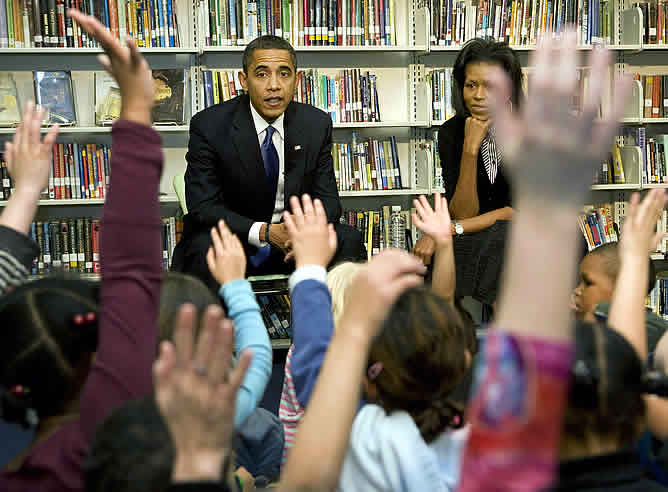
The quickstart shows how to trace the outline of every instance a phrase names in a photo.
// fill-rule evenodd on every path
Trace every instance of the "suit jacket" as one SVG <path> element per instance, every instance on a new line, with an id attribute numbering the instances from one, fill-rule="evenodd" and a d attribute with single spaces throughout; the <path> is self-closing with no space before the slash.
<path id="1" fill-rule="evenodd" d="M 449 202 L 454 195 L 459 176 L 465 132 L 466 117 L 455 116 L 447 121 L 438 129 L 438 149 L 441 162 L 446 198 Z M 479 152 L 477 166 L 477 187 L 479 203 L 479 214 L 506 207 L 511 205 L 511 190 L 509 181 L 505 178 L 503 166 L 499 167 L 494 184 L 489 181 L 481 153 Z"/>
<path id="2" fill-rule="evenodd" d="M 254 222 L 270 222 L 275 205 L 266 185 L 266 176 L 258 139 L 251 113 L 249 96 L 243 95 L 224 103 L 215 105 L 196 114 L 191 120 L 189 145 L 186 159 L 188 164 L 185 179 L 188 214 L 185 219 L 184 240 L 185 255 L 201 252 L 205 254 L 209 241 L 209 229 L 222 219 L 247 247 L 249 230 Z M 342 212 L 336 184 L 331 153 L 332 122 L 327 114 L 309 105 L 291 102 L 284 113 L 284 185 L 285 209 L 290 210 L 288 201 L 291 196 L 306 193 L 322 201 L 329 222 L 338 222 Z"/>

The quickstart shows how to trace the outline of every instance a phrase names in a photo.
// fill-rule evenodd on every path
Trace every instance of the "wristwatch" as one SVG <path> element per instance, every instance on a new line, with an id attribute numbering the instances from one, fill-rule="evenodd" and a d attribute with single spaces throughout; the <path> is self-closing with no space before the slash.
<path id="1" fill-rule="evenodd" d="M 458 221 L 453 221 L 454 228 L 455 232 L 457 235 L 461 235 L 464 233 L 464 229 L 461 223 L 457 222 Z"/>

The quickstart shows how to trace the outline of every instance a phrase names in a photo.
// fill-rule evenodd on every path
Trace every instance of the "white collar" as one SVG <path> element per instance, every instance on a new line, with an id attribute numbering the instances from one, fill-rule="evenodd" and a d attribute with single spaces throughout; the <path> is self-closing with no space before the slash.
<path id="1" fill-rule="evenodd" d="M 258 113 L 251 102 L 249 102 L 252 116 L 255 128 L 258 135 L 265 131 L 270 124 Z M 284 138 L 284 112 L 271 124 L 275 129 L 278 133 L 281 138 Z"/>

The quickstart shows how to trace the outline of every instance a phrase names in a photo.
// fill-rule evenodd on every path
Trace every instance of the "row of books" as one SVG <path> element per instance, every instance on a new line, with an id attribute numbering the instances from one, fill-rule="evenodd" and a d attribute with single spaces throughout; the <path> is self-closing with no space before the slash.
<path id="1" fill-rule="evenodd" d="M 257 294 L 256 296 L 261 309 L 261 313 L 268 333 L 271 339 L 291 339 L 291 330 L 290 299 L 288 293 L 273 293 L 271 294 Z"/>
<path id="2" fill-rule="evenodd" d="M 7 0 L 0 3 L 0 48 L 72 47 L 76 48 L 97 47 L 97 41 L 91 38 L 78 26 L 77 22 L 65 15 L 70 8 L 76 8 L 99 19 L 112 33 L 118 39 L 124 40 L 128 36 L 135 38 L 139 47 L 179 47 L 181 42 L 173 0 Z"/>
<path id="3" fill-rule="evenodd" d="M 36 71 L 32 73 L 35 101 L 46 110 L 45 124 L 58 124 L 64 126 L 75 126 L 77 122 L 77 112 L 71 71 L 60 71 L 46 72 Z M 152 116 L 155 124 L 183 124 L 185 120 L 185 105 L 186 83 L 188 78 L 186 69 L 164 69 L 151 72 L 156 90 Z M 120 117 L 121 100 L 118 86 L 111 76 L 105 72 L 95 72 L 95 120 L 97 125 L 110 125 Z M 21 106 L 24 101 L 20 100 L 14 75 L 10 72 L 0 72 L 0 126 L 9 127 L 19 125 L 21 118 Z"/>
<path id="4" fill-rule="evenodd" d="M 58 143 L 53 146 L 51 168 L 47 187 L 42 194 L 41 199 L 81 199 L 104 198 L 109 181 L 110 171 L 111 146 L 100 144 Z M 13 191 L 13 181 L 8 172 L 7 164 L 2 154 L 0 154 L 2 185 L 0 189 L 0 200 L 9 200 Z"/>
<path id="5" fill-rule="evenodd" d="M 665 271 L 656 281 L 654 288 L 646 298 L 645 306 L 658 316 L 668 321 L 668 278 L 665 278 Z"/>
<path id="6" fill-rule="evenodd" d="M 659 118 L 668 117 L 668 75 L 657 75 L 641 74 L 635 73 L 634 78 L 640 82 L 643 89 L 643 118 Z"/>
<path id="7" fill-rule="evenodd" d="M 379 210 L 348 210 L 343 212 L 340 222 L 357 228 L 360 232 L 367 251 L 368 259 L 387 248 L 398 248 L 411 251 L 417 237 L 417 232 L 412 225 L 411 212 L 415 210 L 393 210 L 401 207 L 384 206 Z M 393 220 L 394 213 L 399 220 Z"/>
<path id="8" fill-rule="evenodd" d="M 475 37 L 490 38 L 506 42 L 512 46 L 535 45 L 545 33 L 558 34 L 563 33 L 567 26 L 575 26 L 578 34 L 578 44 L 606 43 L 611 44 L 614 39 L 613 27 L 614 3 L 607 0 L 481 0 L 477 2 L 469 2 L 461 0 L 430 0 L 432 32 L 430 41 L 431 45 L 447 46 L 460 45 Z"/>
<path id="9" fill-rule="evenodd" d="M 648 44 L 665 44 L 668 39 L 668 27 L 666 24 L 666 15 L 668 7 L 664 0 L 643 0 L 638 2 L 634 2 L 633 6 L 641 9 L 643 16 L 643 25 L 642 27 L 643 43 Z"/>
<path id="10" fill-rule="evenodd" d="M 427 74 L 427 82 L 431 90 L 432 102 L 432 120 L 437 121 L 443 121 L 448 119 L 454 115 L 454 109 L 452 106 L 451 93 L 452 95 L 452 68 L 445 68 L 441 69 L 434 69 Z"/>
<path id="11" fill-rule="evenodd" d="M 643 184 L 653 184 L 668 183 L 668 158 L 666 150 L 668 143 L 668 135 L 664 134 L 657 134 L 647 138 L 647 133 L 646 128 L 641 126 L 637 127 L 624 127 L 622 137 L 625 146 L 635 146 L 640 148 L 642 163 L 642 175 L 641 179 Z"/>
<path id="12" fill-rule="evenodd" d="M 365 46 L 396 45 L 395 12 L 395 0 L 209 0 L 202 3 L 200 17 L 205 24 L 206 42 L 207 46 L 220 46 L 243 45 L 262 35 L 271 34 L 287 40 L 294 46 Z"/>
<path id="13" fill-rule="evenodd" d="M 354 122 L 381 122 L 381 115 L 378 95 L 377 76 L 369 71 L 362 72 L 359 68 L 341 70 L 336 76 L 321 75 L 317 69 L 298 71 L 295 101 L 313 105 L 330 114 L 333 122 L 349 123 Z"/>
<path id="14" fill-rule="evenodd" d="M 371 138 L 361 141 L 355 132 L 353 132 L 351 143 L 335 143 L 331 146 L 334 163 L 334 171 L 339 191 L 382 190 L 403 189 L 396 138 L 393 136 L 388 139 L 383 140 Z"/>
<path id="15" fill-rule="evenodd" d="M 578 224 L 583 234 L 588 246 L 588 250 L 590 251 L 601 245 L 618 241 L 618 235 L 619 225 L 615 223 L 612 202 L 600 205 L 594 205 L 586 206 L 578 218 Z"/>
<path id="16" fill-rule="evenodd" d="M 432 190 L 433 189 L 443 193 L 445 186 L 442 167 L 438 147 L 438 129 L 432 132 L 432 139 L 421 139 L 417 141 L 418 146 L 424 153 L 432 172 L 430 177 Z"/>
<path id="17" fill-rule="evenodd" d="M 294 101 L 310 104 L 321 109 L 329 114 L 334 122 L 380 122 L 381 118 L 377 84 L 377 76 L 369 71 L 363 72 L 358 69 L 345 69 L 335 76 L 321 75 L 317 69 L 298 70 Z M 244 92 L 238 80 L 239 70 L 213 70 L 207 69 L 202 71 L 205 107 L 224 102 L 237 96 Z"/>
<path id="18" fill-rule="evenodd" d="M 33 263 L 31 273 L 36 275 L 59 271 L 71 271 L 83 273 L 100 273 L 99 249 L 101 224 L 99 219 L 87 218 L 69 218 L 32 222 L 30 229 L 30 235 L 39 247 L 39 254 Z M 162 218 L 163 267 L 166 271 L 169 267 L 176 242 L 180 240 L 183 230 L 183 220 L 175 217 Z"/>

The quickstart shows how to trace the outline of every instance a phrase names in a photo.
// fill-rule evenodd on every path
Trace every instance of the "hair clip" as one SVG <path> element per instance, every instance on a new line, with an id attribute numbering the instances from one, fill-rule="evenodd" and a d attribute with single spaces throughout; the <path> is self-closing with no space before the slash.
<path id="1" fill-rule="evenodd" d="M 78 314 L 73 317 L 73 320 L 74 324 L 79 326 L 92 323 L 96 321 L 96 314 L 93 312 L 89 312 L 84 315 L 85 314 Z"/>
<path id="2" fill-rule="evenodd" d="M 379 376 L 383 369 L 383 363 L 381 362 L 375 362 L 368 368 L 367 373 L 368 378 L 373 381 L 374 380 Z"/>
<path id="3" fill-rule="evenodd" d="M 8 391 L 11 394 L 16 397 L 22 397 L 26 396 L 29 392 L 29 391 L 25 386 L 18 384 L 9 388 Z"/>

